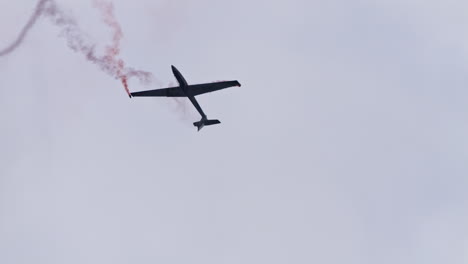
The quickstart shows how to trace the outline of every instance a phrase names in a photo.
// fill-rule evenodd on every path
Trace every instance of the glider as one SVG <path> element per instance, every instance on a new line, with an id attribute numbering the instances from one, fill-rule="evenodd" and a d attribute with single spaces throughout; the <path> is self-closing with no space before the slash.
<path id="1" fill-rule="evenodd" d="M 171 65 L 173 73 L 179 84 L 179 87 L 173 87 L 130 93 L 131 97 L 186 97 L 190 100 L 201 116 L 201 120 L 192 124 L 199 129 L 197 130 L 199 131 L 205 126 L 213 125 L 221 123 L 220 121 L 215 119 L 209 120 L 196 100 L 195 96 L 227 88 L 236 86 L 240 87 L 241 85 L 237 80 L 231 81 L 226 81 L 200 84 L 188 85 L 185 79 L 176 67 L 172 66 Z"/>

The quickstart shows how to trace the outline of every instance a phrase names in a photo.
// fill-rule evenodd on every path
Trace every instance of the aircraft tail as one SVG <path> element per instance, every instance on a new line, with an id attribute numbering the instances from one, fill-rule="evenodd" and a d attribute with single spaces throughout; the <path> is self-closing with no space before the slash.
<path id="1" fill-rule="evenodd" d="M 206 126 L 218 124 L 222 123 L 218 120 L 212 119 L 214 120 L 206 120 L 205 123 Z"/>
<path id="2" fill-rule="evenodd" d="M 222 123 L 218 120 L 209 120 L 205 118 L 203 118 L 199 121 L 192 124 L 199 129 L 197 130 L 199 131 L 205 126 L 213 125 Z"/>

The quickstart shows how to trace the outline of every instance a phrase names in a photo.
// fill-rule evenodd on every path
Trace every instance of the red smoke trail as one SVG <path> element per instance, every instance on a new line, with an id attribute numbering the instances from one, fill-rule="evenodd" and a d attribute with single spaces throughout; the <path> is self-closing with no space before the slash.
<path id="1" fill-rule="evenodd" d="M 120 54 L 120 42 L 123 37 L 123 32 L 114 15 L 114 7 L 111 2 L 107 2 L 100 0 L 94 0 L 94 3 L 97 8 L 99 8 L 103 16 L 104 21 L 113 31 L 112 45 L 106 47 L 106 54 L 104 58 L 108 63 L 117 65 L 117 78 L 121 78 L 120 79 L 128 95 L 130 96 L 130 92 L 128 88 L 127 75 L 123 73 L 124 68 L 124 64 L 123 60 L 115 58 Z"/>
<path id="2" fill-rule="evenodd" d="M 112 44 L 106 47 L 106 51 L 104 56 L 98 56 L 95 51 L 96 44 L 87 39 L 85 34 L 81 31 L 75 20 L 59 9 L 54 0 L 39 0 L 34 12 L 28 22 L 24 27 L 15 41 L 9 46 L 0 52 L 0 56 L 8 55 L 21 45 L 25 37 L 34 25 L 39 17 L 42 15 L 49 17 L 51 22 L 62 29 L 60 35 L 66 39 L 68 47 L 74 51 L 85 55 L 86 59 L 95 64 L 102 70 L 111 76 L 121 81 L 124 87 L 126 92 L 130 95 L 128 87 L 128 79 L 135 76 L 141 83 L 148 84 L 154 81 L 153 75 L 149 72 L 142 71 L 127 67 L 122 59 L 116 58 L 120 53 L 120 42 L 123 36 L 123 32 L 114 15 L 114 9 L 112 3 L 101 0 L 94 0 L 95 6 L 99 8 L 103 16 L 104 21 L 113 31 Z"/>

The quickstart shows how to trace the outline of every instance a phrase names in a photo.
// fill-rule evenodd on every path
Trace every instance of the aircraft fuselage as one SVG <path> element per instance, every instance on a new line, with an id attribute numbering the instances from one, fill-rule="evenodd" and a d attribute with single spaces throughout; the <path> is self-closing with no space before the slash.
<path id="1" fill-rule="evenodd" d="M 201 107 L 198 103 L 194 96 L 190 94 L 187 88 L 188 87 L 188 83 L 187 82 L 183 76 L 175 66 L 171 66 L 173 73 L 179 84 L 180 89 L 182 90 L 187 97 L 189 99 L 200 114 L 202 118 L 202 119 L 206 119 L 207 117 L 205 113 L 203 111 Z"/>

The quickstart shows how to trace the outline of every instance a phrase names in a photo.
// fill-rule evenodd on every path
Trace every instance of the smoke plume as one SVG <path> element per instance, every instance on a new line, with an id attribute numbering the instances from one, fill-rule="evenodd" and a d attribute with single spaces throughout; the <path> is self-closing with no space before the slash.
<path id="1" fill-rule="evenodd" d="M 152 73 L 131 68 L 126 66 L 124 61 L 118 57 L 120 54 L 120 43 L 123 36 L 122 30 L 114 15 L 114 7 L 112 3 L 102 0 L 94 0 L 94 6 L 99 9 L 103 18 L 103 22 L 112 30 L 112 39 L 111 44 L 105 47 L 104 55 L 98 55 L 95 49 L 96 43 L 90 41 L 80 29 L 76 21 L 61 10 L 57 5 L 54 0 L 39 0 L 34 11 L 26 25 L 22 29 L 16 40 L 3 50 L 0 50 L 0 57 L 10 54 L 16 50 L 23 42 L 26 36 L 41 16 L 48 17 L 54 25 L 58 26 L 61 30 L 60 36 L 64 37 L 70 49 L 85 56 L 87 60 L 97 65 L 103 71 L 114 78 L 120 80 L 129 96 L 128 80 L 133 77 L 137 78 L 141 83 L 148 84 L 154 81 Z"/>
<path id="2" fill-rule="evenodd" d="M 22 29 L 16 40 L 13 42 L 8 46 L 2 50 L 0 50 L 0 57 L 5 56 L 11 53 L 20 46 L 24 39 L 27 34 L 37 21 L 37 20 L 41 15 L 43 12 L 45 4 L 50 0 L 40 0 L 37 5 L 34 12 L 27 23 Z"/>

